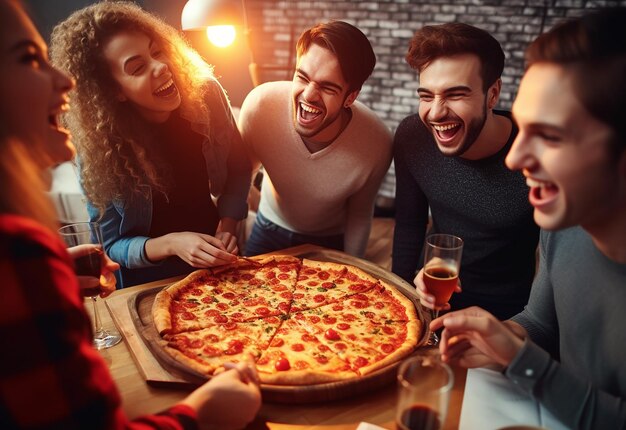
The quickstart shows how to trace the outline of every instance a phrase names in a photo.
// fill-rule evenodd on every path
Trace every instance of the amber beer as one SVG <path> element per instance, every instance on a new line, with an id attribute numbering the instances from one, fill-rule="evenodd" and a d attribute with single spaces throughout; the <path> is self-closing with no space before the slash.
<path id="1" fill-rule="evenodd" d="M 429 293 L 435 297 L 435 306 L 443 306 L 449 301 L 458 283 L 458 272 L 455 267 L 452 267 L 444 265 L 434 265 L 432 266 L 427 266 L 424 270 L 424 283 Z"/>

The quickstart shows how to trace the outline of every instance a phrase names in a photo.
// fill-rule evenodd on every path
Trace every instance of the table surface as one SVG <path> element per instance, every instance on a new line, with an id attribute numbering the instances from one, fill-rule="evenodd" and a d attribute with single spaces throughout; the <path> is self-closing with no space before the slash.
<path id="1" fill-rule="evenodd" d="M 396 387 L 392 384 L 388 387 L 352 398 L 316 404 L 293 405 L 264 402 L 255 420 L 247 429 L 274 429 L 278 430 L 313 429 L 354 430 L 360 422 L 367 422 L 389 429 L 394 429 Z M 132 353 L 127 343 L 137 341 L 131 338 L 111 348 L 100 351 L 108 365 L 122 397 L 125 412 L 131 418 L 150 413 L 155 413 L 167 408 L 185 397 L 191 390 L 171 387 L 155 387 L 148 384 L 134 359 L 141 360 Z M 455 381 L 450 400 L 448 416 L 443 429 L 458 429 L 466 376 L 466 369 L 454 368 Z M 172 279 L 140 285 L 116 291 L 103 302 L 112 301 L 119 302 L 131 297 L 140 291 L 171 283 Z M 105 328 L 111 328 L 115 326 L 110 313 L 100 304 L 100 312 Z M 428 353 L 436 353 L 435 349 L 429 348 Z M 87 309 L 91 311 L 91 306 L 86 301 Z"/>

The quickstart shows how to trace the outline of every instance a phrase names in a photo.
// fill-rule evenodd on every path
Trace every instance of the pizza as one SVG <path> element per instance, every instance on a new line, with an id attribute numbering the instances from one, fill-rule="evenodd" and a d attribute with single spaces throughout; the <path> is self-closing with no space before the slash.
<path id="1" fill-rule="evenodd" d="M 220 372 L 226 362 L 236 362 L 253 357 L 262 383 L 280 385 L 309 385 L 361 377 L 391 364 L 410 354 L 417 345 L 422 327 L 413 302 L 392 285 L 354 266 L 281 255 L 274 255 L 255 259 L 241 258 L 231 264 L 214 268 L 194 271 L 185 278 L 161 290 L 155 297 L 152 314 L 162 349 L 182 365 L 207 376 Z"/>

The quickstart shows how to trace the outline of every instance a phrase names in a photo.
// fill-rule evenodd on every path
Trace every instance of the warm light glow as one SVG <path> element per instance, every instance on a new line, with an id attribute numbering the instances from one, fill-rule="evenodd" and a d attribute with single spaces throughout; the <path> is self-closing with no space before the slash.
<path id="1" fill-rule="evenodd" d="M 209 26 L 206 30 L 207 36 L 210 42 L 216 46 L 223 48 L 228 46 L 232 44 L 236 36 L 236 31 L 233 25 L 220 25 L 218 26 Z"/>

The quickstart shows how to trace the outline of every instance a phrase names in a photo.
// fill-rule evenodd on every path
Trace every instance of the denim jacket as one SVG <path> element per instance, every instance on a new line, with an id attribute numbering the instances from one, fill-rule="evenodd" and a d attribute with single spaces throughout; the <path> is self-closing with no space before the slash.
<path id="1" fill-rule="evenodd" d="M 197 114 L 181 107 L 181 117 L 190 121 L 192 129 L 205 137 L 202 146 L 202 154 L 205 160 L 212 194 L 217 197 L 217 205 L 220 218 L 229 217 L 240 220 L 247 216 L 247 196 L 251 180 L 251 165 L 246 153 L 227 98 L 222 87 L 216 80 L 211 79 L 206 82 L 205 100 L 210 114 L 208 118 L 199 118 Z M 130 199 L 115 201 L 108 205 L 101 218 L 97 209 L 88 202 L 87 206 L 90 219 L 101 223 L 105 250 L 111 259 L 122 265 L 120 281 L 124 281 L 126 269 L 150 268 L 150 279 L 140 279 L 144 282 L 174 275 L 168 273 L 168 260 L 153 263 L 146 256 L 145 247 L 152 221 L 152 191 L 148 189 L 147 198 L 136 192 Z M 129 286 L 129 282 L 122 282 L 122 286 Z"/>

